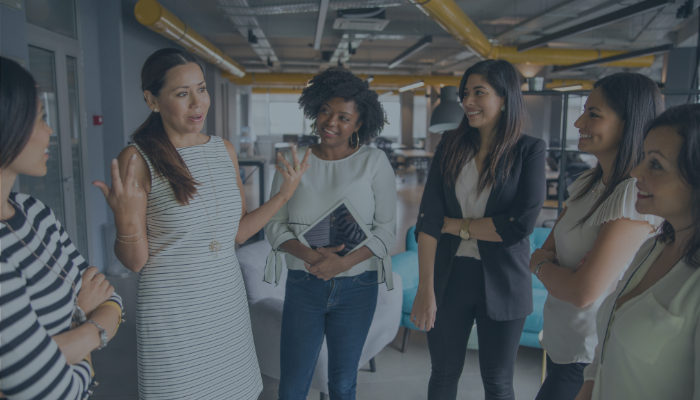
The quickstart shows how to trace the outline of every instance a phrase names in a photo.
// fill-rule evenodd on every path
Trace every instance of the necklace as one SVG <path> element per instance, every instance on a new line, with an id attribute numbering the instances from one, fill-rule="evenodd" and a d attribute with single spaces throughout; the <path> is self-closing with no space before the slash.
<path id="1" fill-rule="evenodd" d="M 601 180 L 597 182 L 595 186 L 591 191 L 595 198 L 597 199 L 605 190 L 605 185 L 602 184 L 602 180 Z"/>
<path id="2" fill-rule="evenodd" d="M 45 267 L 58 276 L 62 281 L 70 283 L 73 295 L 74 303 L 74 314 L 78 321 L 82 323 L 86 320 L 86 316 L 82 309 L 77 304 L 76 286 L 75 281 L 68 277 L 68 274 L 55 257 L 49 250 L 46 244 L 39 237 L 38 233 L 34 227 L 29 221 L 28 216 L 20 206 L 12 200 L 8 198 L 8 200 L 15 208 L 21 212 L 27 221 L 35 235 L 35 237 L 39 238 L 40 242 L 54 261 L 61 269 L 63 275 L 52 268 L 36 254 L 36 252 L 30 248 L 26 242 L 19 236 L 7 221 L 3 221 L 8 228 L 23 246 L 29 250 L 33 254 L 35 258 L 43 263 Z"/>
<path id="3" fill-rule="evenodd" d="M 222 244 L 217 241 L 216 235 L 216 231 L 213 227 L 210 221 L 209 216 L 208 209 L 206 203 L 197 190 L 197 194 L 204 205 L 208 223 L 214 237 L 208 246 L 210 251 L 214 252 L 215 258 L 218 258 L 218 253 L 222 248 Z M 213 189 L 216 203 L 216 216 L 218 219 L 218 200 L 210 168 L 208 162 L 208 160 L 204 146 L 206 142 L 202 144 L 202 148 L 204 155 L 209 174 L 210 181 Z"/>

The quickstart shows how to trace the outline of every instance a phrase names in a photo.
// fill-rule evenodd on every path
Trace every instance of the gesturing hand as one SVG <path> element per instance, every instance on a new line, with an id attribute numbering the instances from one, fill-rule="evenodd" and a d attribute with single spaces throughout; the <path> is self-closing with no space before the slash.
<path id="1" fill-rule="evenodd" d="M 343 258 L 335 253 L 341 251 L 345 246 L 341 245 L 336 247 L 318 248 L 315 250 L 323 255 L 323 259 L 318 263 L 312 266 L 307 263 L 304 264 L 308 271 L 320 279 L 327 281 L 348 269 L 343 261 Z"/>
<path id="2" fill-rule="evenodd" d="M 77 301 L 78 305 L 85 313 L 88 318 L 95 309 L 110 298 L 114 292 L 114 289 L 106 279 L 104 274 L 98 272 L 97 267 L 91 266 L 82 274 L 82 283 Z"/>
<path id="3" fill-rule="evenodd" d="M 136 157 L 135 153 L 128 161 L 126 176 L 123 183 L 119 173 L 119 164 L 117 159 L 112 160 L 111 167 L 112 186 L 111 190 L 107 184 L 101 181 L 96 181 L 92 183 L 101 189 L 110 207 L 115 215 L 115 220 L 131 221 L 138 218 L 138 213 L 139 207 L 144 199 L 144 191 L 136 182 L 134 177 L 135 173 Z"/>
<path id="4" fill-rule="evenodd" d="M 275 167 L 282 176 L 284 180 L 280 188 L 279 192 L 285 199 L 289 200 L 294 193 L 300 181 L 302 176 L 309 169 L 308 159 L 312 149 L 309 146 L 300 165 L 297 153 L 297 147 L 295 144 L 292 148 L 293 166 L 287 161 L 281 153 L 277 153 L 277 158 L 284 166 L 284 168 L 276 164 Z"/>

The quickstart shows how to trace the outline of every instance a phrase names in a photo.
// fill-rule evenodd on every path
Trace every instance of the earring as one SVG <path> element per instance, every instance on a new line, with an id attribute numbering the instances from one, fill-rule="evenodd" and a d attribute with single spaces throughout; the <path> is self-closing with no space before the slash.
<path id="1" fill-rule="evenodd" d="M 502 105 L 501 107 L 501 111 L 505 111 L 505 105 Z"/>
<path id="2" fill-rule="evenodd" d="M 157 113 L 160 111 L 158 110 L 160 109 L 156 108 L 152 111 Z"/>
<path id="3" fill-rule="evenodd" d="M 316 121 L 314 121 L 311 125 L 311 134 L 317 136 L 319 136 L 316 126 Z"/>
<path id="4" fill-rule="evenodd" d="M 358 132 L 355 131 L 353 134 L 354 136 L 355 134 L 357 138 L 354 145 L 352 144 L 353 140 L 353 136 L 351 136 L 350 143 L 351 147 L 355 148 L 353 149 L 355 150 L 359 149 L 360 145 L 360 140 Z"/>

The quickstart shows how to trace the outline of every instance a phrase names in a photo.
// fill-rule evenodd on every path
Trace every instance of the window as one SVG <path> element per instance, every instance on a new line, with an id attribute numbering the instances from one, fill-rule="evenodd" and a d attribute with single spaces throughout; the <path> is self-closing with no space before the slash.
<path id="1" fill-rule="evenodd" d="M 31 24 L 68 37 L 77 40 L 77 32 L 74 0 L 26 0 L 25 6 L 27 22 Z"/>
<path id="2" fill-rule="evenodd" d="M 269 102 L 270 134 L 294 134 L 299 135 L 304 133 L 305 117 L 304 119 L 303 111 L 299 108 L 299 104 L 295 102 Z"/>

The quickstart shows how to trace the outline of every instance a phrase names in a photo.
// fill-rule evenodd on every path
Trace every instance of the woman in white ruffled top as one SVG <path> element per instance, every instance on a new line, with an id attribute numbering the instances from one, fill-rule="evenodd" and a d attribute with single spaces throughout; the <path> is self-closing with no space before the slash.
<path id="1" fill-rule="evenodd" d="M 634 73 L 618 73 L 597 81 L 586 102 L 584 112 L 575 124 L 580 133 L 578 149 L 594 155 L 598 161 L 596 168 L 583 173 L 568 189 L 571 197 L 545 244 L 532 255 L 530 267 L 549 292 L 544 308 L 544 329 L 541 344 L 547 352 L 547 377 L 536 400 L 573 400 L 583 385 L 583 370 L 593 359 L 597 342 L 595 316 L 603 300 L 612 291 L 640 247 L 660 225 L 660 219 L 650 215 L 643 215 L 635 210 L 636 195 L 635 179 L 630 176 L 630 170 L 642 160 L 644 125 L 663 110 L 663 101 L 655 83 L 645 76 Z"/>

